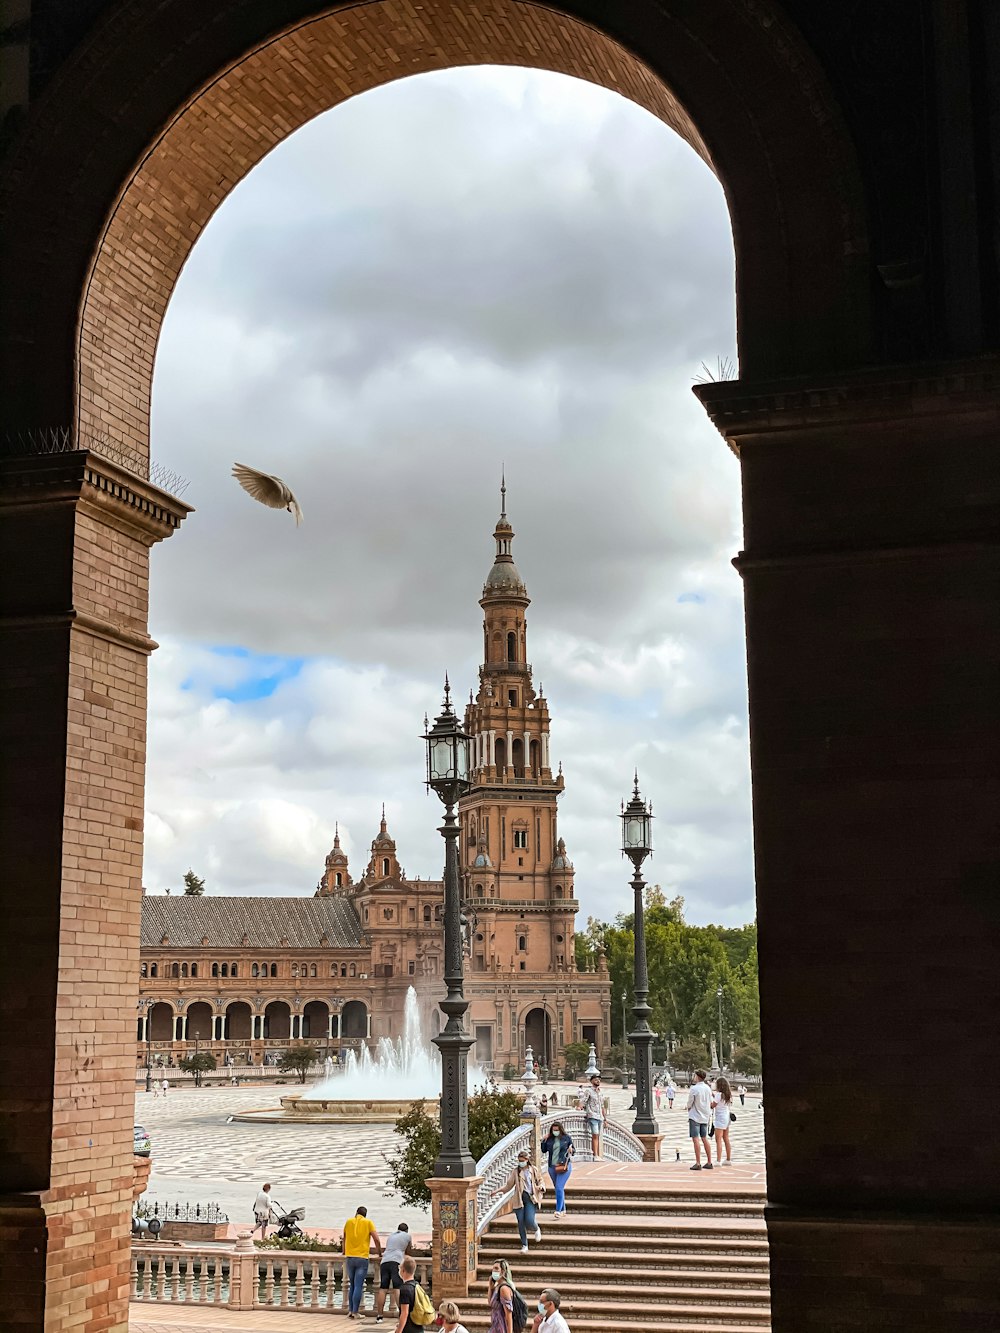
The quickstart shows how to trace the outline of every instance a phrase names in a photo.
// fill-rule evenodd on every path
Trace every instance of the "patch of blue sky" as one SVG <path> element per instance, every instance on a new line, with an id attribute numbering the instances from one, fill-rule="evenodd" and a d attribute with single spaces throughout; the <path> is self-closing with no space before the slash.
<path id="1" fill-rule="evenodd" d="M 251 702 L 270 697 L 284 684 L 296 678 L 301 672 L 306 662 L 306 657 L 256 653 L 240 645 L 218 645 L 207 648 L 208 657 L 182 683 L 181 688 L 205 693 L 216 699 L 223 699 L 236 703 Z M 211 661 L 218 658 L 217 666 Z"/>
<path id="2" fill-rule="evenodd" d="M 681 594 L 676 599 L 679 604 L 688 603 L 701 604 L 705 604 L 708 599 L 706 594 L 698 591 L 686 591 Z"/>

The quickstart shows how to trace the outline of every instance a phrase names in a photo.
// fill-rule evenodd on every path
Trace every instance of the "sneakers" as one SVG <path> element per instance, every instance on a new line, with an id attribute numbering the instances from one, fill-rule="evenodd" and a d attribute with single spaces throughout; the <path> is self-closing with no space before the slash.
<path id="1" fill-rule="evenodd" d="M 732 1161 L 731 1159 L 727 1159 L 720 1163 L 721 1166 L 725 1166 L 729 1167 L 733 1165 Z"/>
<path id="2" fill-rule="evenodd" d="M 383 1322 L 383 1315 L 375 1315 L 375 1324 L 379 1324 Z"/>
<path id="3" fill-rule="evenodd" d="M 703 1169 L 700 1163 L 696 1163 L 689 1168 L 692 1171 L 699 1171 Z"/>
<path id="4" fill-rule="evenodd" d="M 713 1169 L 713 1165 L 711 1162 L 707 1162 L 702 1169 L 709 1170 Z"/>
<path id="5" fill-rule="evenodd" d="M 542 1238 L 540 1227 L 536 1226 L 534 1237 L 535 1242 L 540 1242 Z"/>
<path id="6" fill-rule="evenodd" d="M 525 1244 L 521 1246 L 521 1253 L 526 1254 L 528 1253 L 528 1246 L 529 1245 Z"/>

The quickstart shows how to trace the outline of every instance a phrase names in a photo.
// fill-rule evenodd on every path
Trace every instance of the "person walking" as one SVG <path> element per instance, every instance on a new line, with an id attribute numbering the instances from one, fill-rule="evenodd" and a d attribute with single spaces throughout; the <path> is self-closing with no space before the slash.
<path id="1" fill-rule="evenodd" d="M 445 1329 L 445 1333 L 469 1333 L 464 1325 L 460 1323 L 460 1309 L 453 1300 L 443 1300 L 439 1306 L 437 1312 L 441 1326 Z"/>
<path id="2" fill-rule="evenodd" d="M 515 1288 L 510 1267 L 506 1259 L 498 1259 L 493 1262 L 488 1288 L 488 1301 L 491 1314 L 489 1333 L 515 1333 L 513 1315 Z"/>
<path id="3" fill-rule="evenodd" d="M 163 1097 L 166 1098 L 169 1088 L 169 1082 L 167 1078 L 164 1078 L 161 1085 Z"/>
<path id="4" fill-rule="evenodd" d="M 601 1137 L 604 1119 L 604 1110 L 601 1092 L 601 1078 L 596 1074 L 591 1077 L 589 1086 L 585 1089 L 582 1108 L 587 1121 L 588 1129 L 591 1135 L 592 1153 L 594 1161 L 601 1159 Z"/>
<path id="5" fill-rule="evenodd" d="M 541 1208 L 544 1185 L 540 1174 L 531 1161 L 527 1149 L 520 1151 L 517 1163 L 502 1187 L 493 1193 L 493 1197 L 513 1191 L 515 1202 L 514 1213 L 517 1223 L 522 1253 L 528 1253 L 528 1234 L 533 1232 L 533 1239 L 538 1243 L 541 1239 L 541 1232 L 536 1220 L 536 1210 Z"/>
<path id="6" fill-rule="evenodd" d="M 737 1089 L 737 1094 L 740 1098 L 741 1106 L 745 1106 L 745 1098 L 747 1091 L 746 1087 L 742 1084 L 740 1084 Z"/>
<path id="7" fill-rule="evenodd" d="M 390 1309 L 390 1313 L 399 1314 L 399 1300 L 398 1293 L 402 1285 L 400 1274 L 400 1267 L 403 1260 L 412 1250 L 412 1240 L 406 1222 L 400 1222 L 396 1231 L 389 1236 L 381 1256 L 379 1287 L 375 1297 L 376 1307 L 375 1323 L 381 1323 L 387 1298 L 392 1299 L 389 1292 L 393 1291 L 397 1292 L 395 1309 Z"/>
<path id="8" fill-rule="evenodd" d="M 545 1116 L 548 1112 L 548 1099 L 546 1094 L 543 1094 L 540 1101 L 540 1112 L 541 1116 Z"/>
<path id="9" fill-rule="evenodd" d="M 715 1082 L 715 1093 L 712 1100 L 714 1133 L 716 1149 L 716 1158 L 719 1165 L 732 1166 L 732 1156 L 730 1138 L 730 1125 L 732 1118 L 731 1106 L 733 1094 L 728 1080 L 721 1075 Z M 724 1162 L 722 1155 L 723 1146 L 725 1147 L 726 1155 Z M 710 1144 L 707 1150 L 711 1156 Z"/>
<path id="10" fill-rule="evenodd" d="M 561 1298 L 560 1294 L 555 1288 L 543 1288 L 540 1294 L 537 1306 L 538 1313 L 535 1315 L 532 1326 L 532 1333 L 570 1333 L 569 1327 L 560 1310 Z"/>
<path id="11" fill-rule="evenodd" d="M 668 1110 L 672 1111 L 673 1107 L 673 1103 L 676 1095 L 676 1088 L 671 1078 L 668 1082 L 666 1090 L 666 1094 L 668 1102 Z"/>
<path id="12" fill-rule="evenodd" d="M 695 1160 L 692 1170 L 712 1169 L 711 1147 L 708 1141 L 708 1131 L 712 1116 L 712 1094 L 707 1082 L 707 1071 L 697 1069 L 694 1073 L 694 1082 L 689 1089 L 687 1101 L 687 1108 L 689 1123 L 689 1135 L 693 1143 Z M 701 1151 L 704 1146 L 706 1160 L 703 1168 L 701 1162 Z"/>
<path id="13" fill-rule="evenodd" d="M 413 1255 L 407 1255 L 400 1264 L 400 1276 L 403 1281 L 398 1293 L 399 1313 L 395 1333 L 423 1333 L 425 1326 L 416 1322 L 412 1317 L 416 1304 L 416 1292 L 417 1284 L 415 1279 L 416 1265 Z"/>
<path id="14" fill-rule="evenodd" d="M 379 1262 L 383 1252 L 377 1229 L 368 1217 L 365 1206 L 359 1206 L 355 1215 L 344 1224 L 342 1243 L 342 1251 L 346 1259 L 349 1294 L 349 1318 L 357 1318 L 363 1299 L 365 1280 L 368 1272 L 371 1244 L 375 1246 Z"/>
<path id="15" fill-rule="evenodd" d="M 655 1106 L 657 1110 L 661 1110 L 662 1096 L 662 1088 L 658 1079 L 654 1083 Z"/>
<path id="16" fill-rule="evenodd" d="M 572 1161 L 575 1151 L 572 1139 L 560 1122 L 555 1120 L 541 1145 L 541 1151 L 548 1156 L 548 1173 L 555 1190 L 555 1220 L 563 1220 L 566 1211 L 565 1190 L 572 1172 Z"/>
<path id="17" fill-rule="evenodd" d="M 263 1183 L 254 1201 L 253 1209 L 255 1220 L 254 1233 L 259 1227 L 262 1240 L 266 1240 L 268 1227 L 271 1221 L 270 1183 Z"/>

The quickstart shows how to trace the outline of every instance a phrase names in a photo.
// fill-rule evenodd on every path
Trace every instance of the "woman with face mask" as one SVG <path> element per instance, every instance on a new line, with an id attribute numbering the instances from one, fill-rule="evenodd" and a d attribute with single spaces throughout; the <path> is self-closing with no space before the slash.
<path id="1" fill-rule="evenodd" d="M 493 1262 L 488 1289 L 488 1299 L 491 1315 L 489 1333 L 513 1333 L 513 1301 L 514 1285 L 509 1264 L 505 1259 L 498 1259 Z"/>
<path id="2" fill-rule="evenodd" d="M 528 1253 L 528 1235 L 533 1232 L 533 1239 L 537 1242 L 541 1240 L 541 1232 L 536 1220 L 536 1210 L 541 1208 L 544 1185 L 541 1175 L 531 1162 L 527 1149 L 519 1152 L 518 1161 L 503 1186 L 494 1193 L 493 1197 L 503 1194 L 513 1193 L 515 1217 L 517 1221 L 522 1253 Z"/>
<path id="3" fill-rule="evenodd" d="M 445 1333 L 468 1333 L 467 1329 L 460 1322 L 460 1313 L 459 1308 L 455 1302 L 450 1300 L 443 1300 L 438 1308 L 436 1324 L 445 1330 Z"/>
<path id="4" fill-rule="evenodd" d="M 556 1195 L 555 1208 L 555 1219 L 560 1220 L 565 1217 L 565 1189 L 572 1171 L 572 1159 L 575 1150 L 572 1139 L 558 1120 L 551 1125 L 548 1134 L 541 1144 L 541 1151 L 548 1157 L 548 1174 L 554 1186 Z"/>

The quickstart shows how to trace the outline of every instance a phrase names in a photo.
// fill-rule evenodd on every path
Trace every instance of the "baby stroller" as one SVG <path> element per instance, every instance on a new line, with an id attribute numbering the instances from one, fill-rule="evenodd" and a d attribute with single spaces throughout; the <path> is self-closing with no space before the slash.
<path id="1" fill-rule="evenodd" d="M 305 1208 L 298 1208 L 285 1212 L 276 1202 L 275 1207 L 277 1214 L 278 1238 L 283 1239 L 304 1235 L 299 1223 L 305 1216 Z"/>

